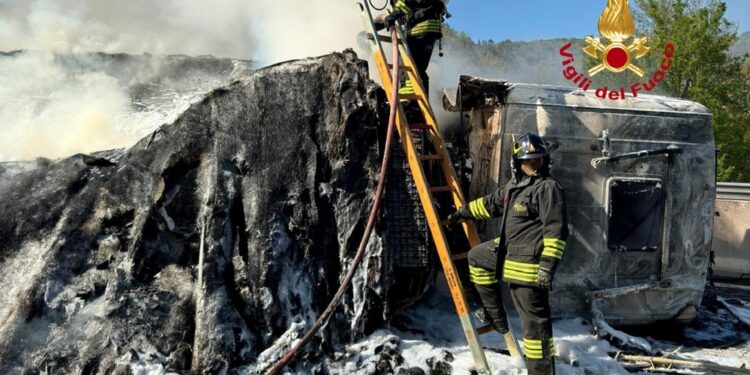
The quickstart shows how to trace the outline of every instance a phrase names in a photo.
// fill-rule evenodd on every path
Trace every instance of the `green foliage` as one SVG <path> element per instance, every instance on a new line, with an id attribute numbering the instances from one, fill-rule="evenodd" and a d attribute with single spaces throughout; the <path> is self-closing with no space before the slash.
<path id="1" fill-rule="evenodd" d="M 719 181 L 750 181 L 750 103 L 750 77 L 744 69 L 744 56 L 731 56 L 730 49 L 737 40 L 736 27 L 725 18 L 726 4 L 721 0 L 638 0 L 637 4 L 645 16 L 640 18 L 640 26 L 647 30 L 654 51 L 662 51 L 667 43 L 675 44 L 676 52 L 671 68 L 662 85 L 667 94 L 679 95 L 688 79 L 692 80 L 692 85 L 687 92 L 686 98 L 703 104 L 712 110 L 717 147 L 720 151 L 717 170 Z M 661 53 L 651 53 L 650 70 L 652 72 L 661 60 Z"/>

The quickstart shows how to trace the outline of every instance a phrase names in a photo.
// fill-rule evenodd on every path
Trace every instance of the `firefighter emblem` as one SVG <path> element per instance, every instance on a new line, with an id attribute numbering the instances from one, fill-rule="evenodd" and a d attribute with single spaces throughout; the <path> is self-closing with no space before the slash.
<path id="1" fill-rule="evenodd" d="M 647 44 L 647 37 L 635 38 L 628 44 L 635 31 L 635 24 L 629 4 L 629 0 L 608 0 L 606 8 L 599 19 L 598 28 L 601 35 L 608 40 L 608 44 L 602 43 L 599 38 L 589 36 L 585 37 L 586 46 L 583 50 L 586 54 L 601 63 L 588 70 L 589 75 L 593 76 L 604 70 L 617 73 L 629 70 L 641 77 L 645 74 L 644 70 L 637 66 L 634 61 L 642 58 L 649 52 L 650 48 Z"/>

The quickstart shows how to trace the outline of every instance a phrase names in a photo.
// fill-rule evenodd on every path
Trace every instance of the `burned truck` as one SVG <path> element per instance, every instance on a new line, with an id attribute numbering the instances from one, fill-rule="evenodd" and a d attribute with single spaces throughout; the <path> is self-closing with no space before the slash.
<path id="1" fill-rule="evenodd" d="M 688 321 L 694 318 L 702 299 L 709 265 L 715 197 L 715 149 L 711 115 L 704 106 L 690 101 L 644 95 L 617 102 L 599 99 L 591 93 L 567 88 L 493 81 L 462 76 L 456 94 L 446 93 L 443 98 L 445 110 L 468 113 L 470 124 L 466 139 L 471 166 L 468 199 L 487 194 L 507 182 L 510 176 L 510 159 L 514 138 L 529 131 L 540 134 L 550 146 L 552 173 L 564 187 L 568 209 L 570 236 L 563 260 L 554 280 L 552 297 L 553 314 L 558 317 L 589 316 L 593 313 L 614 324 L 642 324 L 662 320 Z M 496 238 L 499 226 L 496 219 L 479 225 L 483 238 Z"/>

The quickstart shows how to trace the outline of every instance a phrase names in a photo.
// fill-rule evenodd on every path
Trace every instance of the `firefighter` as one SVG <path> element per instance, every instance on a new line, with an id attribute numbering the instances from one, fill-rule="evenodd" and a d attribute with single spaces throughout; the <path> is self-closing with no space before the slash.
<path id="1" fill-rule="evenodd" d="M 568 232 L 564 194 L 560 184 L 549 175 L 549 152 L 543 140 L 537 134 L 527 133 L 518 138 L 513 147 L 512 164 L 513 176 L 508 184 L 493 193 L 471 202 L 449 216 L 448 222 L 454 224 L 462 219 L 485 220 L 502 215 L 499 238 L 480 244 L 469 251 L 470 280 L 474 283 L 484 306 L 484 314 L 501 334 L 508 332 L 508 325 L 502 304 L 497 276 L 502 267 L 502 280 L 508 283 L 513 301 L 519 314 L 522 326 L 524 351 L 528 374 L 554 374 L 554 348 L 549 300 L 552 280 L 556 268 L 564 253 Z"/>
<path id="2" fill-rule="evenodd" d="M 394 11 L 387 15 L 381 15 L 376 18 L 376 23 L 383 27 L 389 28 L 397 21 L 403 21 L 407 29 L 407 44 L 423 84 L 426 93 L 429 93 L 429 78 L 426 72 L 434 49 L 435 42 L 442 38 L 442 22 L 447 13 L 445 3 L 441 0 L 397 0 L 394 5 Z M 411 80 L 406 80 L 398 92 L 402 94 L 414 94 L 414 89 Z"/>

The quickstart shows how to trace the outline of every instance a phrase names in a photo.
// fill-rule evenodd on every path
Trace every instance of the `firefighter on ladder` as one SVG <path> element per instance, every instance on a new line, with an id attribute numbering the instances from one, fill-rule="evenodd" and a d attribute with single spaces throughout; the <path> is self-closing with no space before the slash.
<path id="1" fill-rule="evenodd" d="M 397 0 L 394 5 L 394 11 L 389 14 L 376 17 L 375 21 L 377 26 L 389 28 L 397 21 L 404 21 L 407 29 L 407 38 L 406 42 L 413 59 L 426 92 L 429 94 L 429 78 L 426 72 L 434 49 L 435 42 L 442 38 L 442 26 L 443 20 L 447 15 L 446 6 L 442 0 Z M 405 80 L 400 89 L 398 94 L 415 94 L 411 80 Z"/>
<path id="2" fill-rule="evenodd" d="M 509 284 L 511 295 L 521 320 L 523 335 L 523 344 L 528 374 L 554 374 L 554 348 L 549 300 L 549 293 L 553 274 L 563 255 L 568 234 L 564 194 L 560 184 L 549 175 L 549 153 L 546 145 L 538 135 L 527 133 L 518 138 L 514 145 L 512 161 L 513 176 L 506 186 L 487 196 L 474 200 L 449 216 L 448 222 L 453 224 L 462 219 L 485 220 L 502 215 L 500 238 L 480 244 L 469 251 L 470 279 L 475 285 L 484 306 L 484 315 L 502 335 L 510 330 L 502 303 L 497 275 L 502 266 L 502 279 Z"/>

